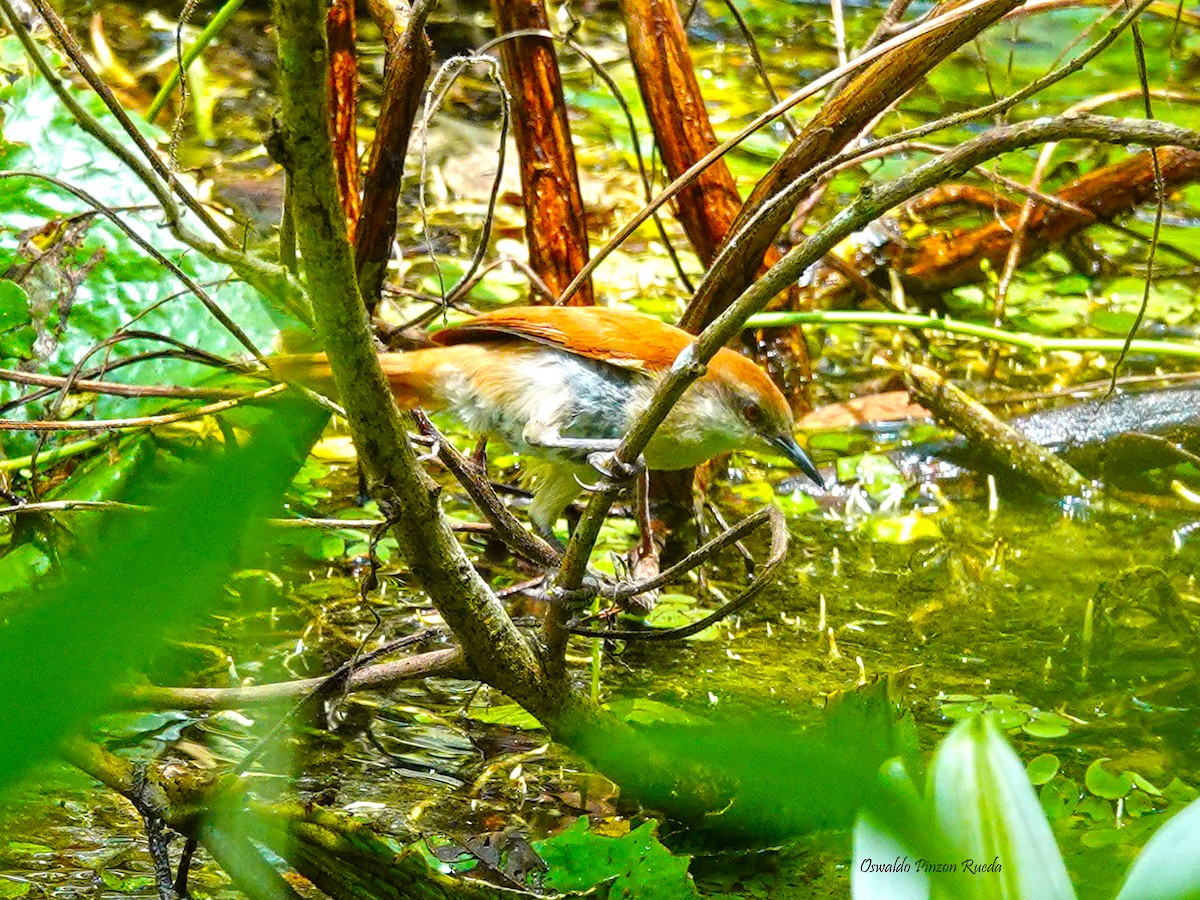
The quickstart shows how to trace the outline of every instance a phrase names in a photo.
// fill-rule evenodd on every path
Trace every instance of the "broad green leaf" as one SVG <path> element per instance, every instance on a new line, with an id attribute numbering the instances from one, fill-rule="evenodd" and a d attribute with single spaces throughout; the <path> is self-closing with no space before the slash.
<path id="1" fill-rule="evenodd" d="M 154 501 L 155 509 L 142 515 L 115 514 L 102 531 L 103 543 L 82 560 L 67 561 L 60 581 L 28 598 L 11 598 L 15 609 L 0 631 L 0 679 L 6 686 L 0 705 L 0 786 L 8 786 L 27 769 L 50 756 L 60 737 L 103 709 L 112 683 L 151 655 L 161 641 L 206 607 L 233 569 L 259 541 L 262 520 L 274 512 L 306 449 L 317 436 L 326 416 L 308 405 L 289 400 L 274 405 L 269 416 L 247 442 L 212 453 L 204 466 L 163 489 L 144 482 L 131 486 L 131 501 Z"/>
<path id="2" fill-rule="evenodd" d="M 1131 771 L 1118 773 L 1110 771 L 1104 764 L 1110 761 L 1107 757 L 1092 761 L 1085 774 L 1085 785 L 1089 792 L 1100 798 L 1111 800 L 1119 799 L 1127 795 L 1133 788 L 1134 784 Z"/>
<path id="3" fill-rule="evenodd" d="M 1057 822 L 1072 814 L 1079 804 L 1080 798 L 1078 785 L 1074 780 L 1060 776 L 1055 776 L 1043 785 L 1039 793 L 1039 800 L 1048 819 L 1052 822 Z"/>
<path id="4" fill-rule="evenodd" d="M 613 880 L 609 896 L 637 898 L 641 900 L 699 900 L 700 896 L 688 873 L 689 858 L 672 855 L 656 838 L 656 822 L 650 821 L 621 838 L 597 836 L 589 831 L 587 818 L 583 817 L 554 838 L 534 844 L 536 850 L 549 867 L 544 879 L 545 886 L 561 891 L 586 890 L 609 880 Z"/>
<path id="5" fill-rule="evenodd" d="M 967 859 L 985 867 L 982 872 L 959 872 L 949 880 L 956 887 L 970 885 L 970 896 L 984 900 L 1060 900 L 1076 896 L 1045 815 L 1022 764 L 988 714 L 958 723 L 938 748 L 931 770 L 927 789 L 938 827 L 958 849 L 951 861 L 961 865 Z M 985 868 L 994 863 L 998 871 Z"/>
<path id="6" fill-rule="evenodd" d="M 1058 758 L 1052 754 L 1041 754 L 1030 761 L 1025 768 L 1032 784 L 1036 786 L 1045 785 L 1057 774 L 1060 764 Z"/>
<path id="7" fill-rule="evenodd" d="M 1147 843 L 1131 867 L 1116 900 L 1197 900 L 1200 896 L 1200 800 L 1190 804 L 1159 828 Z"/>

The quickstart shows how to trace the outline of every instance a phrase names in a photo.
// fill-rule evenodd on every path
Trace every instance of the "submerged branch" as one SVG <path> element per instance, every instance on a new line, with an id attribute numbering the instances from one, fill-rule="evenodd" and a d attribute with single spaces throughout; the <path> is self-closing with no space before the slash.
<path id="1" fill-rule="evenodd" d="M 146 685 L 131 686 L 118 699 L 125 708 L 147 709 L 177 709 L 200 710 L 242 709 L 304 698 L 327 683 L 328 675 L 294 681 L 229 688 L 170 687 Z M 428 677 L 471 678 L 472 674 L 458 648 L 431 651 L 397 660 L 365 666 L 353 672 L 345 682 L 345 690 L 350 693 L 368 690 L 386 690 L 413 679 Z"/>
<path id="2" fill-rule="evenodd" d="M 927 367 L 915 365 L 907 372 L 915 400 L 934 413 L 937 419 L 964 435 L 972 446 L 976 447 L 1000 466 L 1033 480 L 1047 494 L 1058 497 L 1084 497 L 1091 493 L 1092 487 L 1089 481 L 1051 451 L 1026 438 L 1015 428 L 999 419 L 985 407 Z"/>

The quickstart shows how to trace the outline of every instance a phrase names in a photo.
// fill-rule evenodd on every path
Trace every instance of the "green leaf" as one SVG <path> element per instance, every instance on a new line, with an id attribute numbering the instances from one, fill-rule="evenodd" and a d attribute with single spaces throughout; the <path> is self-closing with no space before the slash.
<path id="1" fill-rule="evenodd" d="M 511 703 L 485 707 L 472 707 L 467 714 L 472 719 L 481 722 L 512 727 L 524 730 L 544 730 L 544 726 L 533 716 L 516 703 Z"/>
<path id="2" fill-rule="evenodd" d="M 940 709 L 943 716 L 952 720 L 959 721 L 967 719 L 977 715 L 987 709 L 987 704 L 982 701 L 973 701 L 969 702 L 961 702 L 943 703 Z"/>
<path id="3" fill-rule="evenodd" d="M 1034 710 L 1030 714 L 1030 718 L 1021 727 L 1024 732 L 1033 737 L 1050 739 L 1064 737 L 1070 732 L 1069 721 L 1056 713 Z"/>
<path id="4" fill-rule="evenodd" d="M 1104 765 L 1112 760 L 1108 758 L 1100 758 L 1090 764 L 1085 774 L 1085 785 L 1088 791 L 1098 797 L 1110 800 L 1115 800 L 1124 797 L 1133 789 L 1134 783 L 1132 772 L 1114 773 Z"/>
<path id="5" fill-rule="evenodd" d="M 204 465 L 164 488 L 145 478 L 130 487 L 130 501 L 152 503 L 156 508 L 145 514 L 114 513 L 102 531 L 103 543 L 82 560 L 66 561 L 60 582 L 25 598 L 12 598 L 15 610 L 0 631 L 0 681 L 6 686 L 0 704 L 0 786 L 8 786 L 28 768 L 51 755 L 62 736 L 105 707 L 111 684 L 150 657 L 162 640 L 210 604 L 232 571 L 260 541 L 263 520 L 275 512 L 290 480 L 327 417 L 310 404 L 289 400 L 276 403 L 249 441 L 211 453 Z"/>
<path id="6" fill-rule="evenodd" d="M 0 900 L 11 900 L 11 898 L 17 898 L 27 896 L 30 892 L 32 886 L 29 881 L 8 876 L 0 876 Z"/>
<path id="7" fill-rule="evenodd" d="M 1090 321 L 1092 327 L 1103 333 L 1121 335 L 1127 334 L 1132 328 L 1136 321 L 1136 313 L 1107 309 L 1100 309 L 1091 314 Z"/>
<path id="8" fill-rule="evenodd" d="M 1025 768 L 1032 784 L 1036 786 L 1045 785 L 1057 774 L 1060 763 L 1057 757 L 1052 754 L 1041 754 L 1030 761 Z"/>
<path id="9" fill-rule="evenodd" d="M 982 898 L 1028 898 L 1074 900 L 1075 893 L 1045 814 L 1020 761 L 988 714 L 956 724 L 938 748 L 926 787 L 939 828 L 959 849 L 952 862 L 969 859 L 985 865 L 999 860 L 1000 869 L 976 874 L 960 870 L 952 880 L 955 886 L 969 888 L 970 896 Z"/>
<path id="10" fill-rule="evenodd" d="M 75 221 L 79 227 L 63 228 L 67 219 L 92 210 L 87 203 L 39 178 L 11 175 L 0 180 L 0 273 L 19 262 L 33 264 L 29 277 L 21 280 L 29 299 L 23 314 L 13 286 L 0 289 L 0 357 L 30 358 L 38 327 L 58 334 L 47 350 L 46 369 L 65 371 L 86 351 L 136 319 L 145 330 L 159 332 L 219 354 L 245 351 L 184 286 L 179 278 L 101 215 Z M 80 128 L 43 78 L 25 76 L 4 82 L 2 165 L 3 170 L 29 170 L 60 178 L 88 192 L 100 202 L 122 210 L 120 218 L 197 283 L 212 285 L 207 291 L 260 348 L 267 346 L 281 327 L 295 324 L 250 287 L 231 276 L 230 269 L 190 250 L 164 229 L 153 195 L 97 141 Z M 144 383 L 193 385 L 210 376 L 207 369 L 179 360 L 156 360 L 127 370 L 129 379 Z M 99 398 L 100 416 L 146 414 L 160 410 L 164 399 Z M 115 134 L 122 131 L 96 94 L 67 85 L 67 90 Z M 16 236 L 27 231 L 55 245 L 38 260 L 20 251 Z M 58 331 L 62 288 L 79 275 L 66 331 Z M 128 340 L 112 348 L 115 357 L 145 348 Z M 0 56 L 21 52 L 12 37 L 0 40 Z M 28 453 L 26 436 L 5 436 L 5 443 Z M 137 126 L 156 138 L 164 135 L 131 112 Z M 4 73 L 24 72 L 23 61 Z"/>
<path id="11" fill-rule="evenodd" d="M 146 478 L 145 470 L 156 458 L 157 440 L 149 433 L 120 439 L 116 446 L 96 455 L 76 468 L 69 479 L 49 493 L 50 499 L 61 500 L 68 499 L 89 501 L 120 500 L 124 498 L 127 486 L 140 473 Z"/>
<path id="12" fill-rule="evenodd" d="M 1133 785 L 1141 791 L 1152 796 L 1162 796 L 1162 792 L 1152 783 L 1136 772 L 1128 772 L 1133 781 Z"/>
<path id="13" fill-rule="evenodd" d="M 1195 900 L 1200 897 L 1200 802 L 1193 802 L 1172 818 L 1153 835 L 1131 867 L 1116 900 Z"/>
<path id="14" fill-rule="evenodd" d="M 612 880 L 609 896 L 637 898 L 641 900 L 699 900 L 700 895 L 688 873 L 689 858 L 672 855 L 658 840 L 656 834 L 657 822 L 650 821 L 620 838 L 597 836 L 589 831 L 587 817 L 582 817 L 565 831 L 548 840 L 534 843 L 534 847 L 550 868 L 543 879 L 546 886 L 559 891 L 582 891 Z"/>
<path id="15" fill-rule="evenodd" d="M 31 321 L 29 306 L 30 302 L 28 295 L 22 287 L 15 282 L 7 279 L 0 279 L 0 331 L 8 331 L 21 326 L 28 325 Z"/>
<path id="16" fill-rule="evenodd" d="M 861 806 L 879 791 L 877 774 L 884 760 L 911 753 L 913 743 L 911 721 L 890 700 L 867 689 L 843 695 L 826 710 L 826 724 L 801 729 L 792 721 L 761 715 L 715 719 L 703 725 L 654 724 L 625 731 L 625 739 L 617 741 L 607 729 L 582 730 L 577 749 L 616 782 L 629 778 L 642 786 L 640 800 L 650 808 L 676 794 L 676 778 L 704 782 L 703 794 L 714 806 L 695 830 L 721 842 L 759 845 L 823 828 L 849 828 Z M 669 773 L 647 785 L 647 772 Z"/>
<path id="17" fill-rule="evenodd" d="M 1061 821 L 1073 813 L 1079 803 L 1079 789 L 1077 783 L 1071 779 L 1060 776 L 1056 776 L 1043 785 L 1039 793 L 1039 800 L 1047 817 L 1051 823 Z"/>

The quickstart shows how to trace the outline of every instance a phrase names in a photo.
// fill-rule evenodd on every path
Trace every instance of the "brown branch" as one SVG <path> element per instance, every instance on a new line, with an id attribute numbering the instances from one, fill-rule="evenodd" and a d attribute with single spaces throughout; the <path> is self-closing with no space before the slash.
<path id="1" fill-rule="evenodd" d="M 359 159 L 357 139 L 357 95 L 358 69 L 355 49 L 356 29 L 354 0 L 333 0 L 329 7 L 326 26 L 330 50 L 330 64 L 328 75 L 331 104 L 330 130 L 334 147 L 334 156 L 340 195 L 349 233 L 352 238 L 355 233 L 360 212 L 359 179 Z"/>
<path id="2" fill-rule="evenodd" d="M 526 220 L 525 229 L 530 265 L 557 296 L 588 261 L 588 245 L 585 216 L 557 56 L 551 39 L 527 34 L 499 45 L 505 83 L 512 99 L 514 134 L 517 146 Z M 498 33 L 549 29 L 549 20 L 542 0 L 492 0 Z M 593 297 L 589 281 L 571 302 L 576 305 L 592 305 Z"/>
<path id="3" fill-rule="evenodd" d="M 0 368 L 0 381 L 21 384 L 60 388 L 68 387 L 73 391 L 137 398 L 154 397 L 189 399 L 230 399 L 244 396 L 246 392 L 242 390 L 210 388 L 197 388 L 160 385 L 141 385 L 82 379 L 72 380 L 66 377 L 47 375 Z"/>
<path id="4" fill-rule="evenodd" d="M 384 79 L 384 94 L 364 180 L 361 211 L 354 237 L 355 265 L 359 284 L 369 312 L 374 310 L 380 298 L 397 223 L 397 208 L 412 129 L 421 105 L 422 91 L 432 67 L 432 53 L 424 26 L 435 4 L 432 0 L 414 0 L 402 32 L 396 24 L 398 18 L 390 6 L 392 0 L 373 0 L 371 8 L 384 33 L 387 49 Z"/>
<path id="5" fill-rule="evenodd" d="M 627 41 L 646 112 L 654 132 L 656 143 L 670 177 L 675 180 L 715 149 L 718 145 L 699 86 L 679 12 L 674 0 L 621 0 L 620 7 L 626 26 Z M 727 163 L 721 158 L 706 168 L 676 194 L 677 215 L 695 251 L 706 266 L 741 208 L 741 200 Z"/>
<path id="6" fill-rule="evenodd" d="M 793 142 L 753 191 L 730 231 L 737 238 L 714 264 L 686 311 L 683 321 L 691 330 L 712 320 L 727 307 L 750 282 L 763 260 L 764 255 L 792 214 L 794 203 L 771 203 L 776 196 L 785 192 L 790 184 L 843 149 L 884 110 L 909 91 L 928 71 L 1024 0 L 994 0 L 978 8 L 971 16 L 936 29 L 886 54 L 857 75 L 836 97 L 822 105 L 806 125 L 799 139 Z M 964 5 L 960 0 L 951 0 L 938 6 L 938 13 L 949 13 Z"/>
<path id="7" fill-rule="evenodd" d="M 404 560 L 460 643 L 464 656 L 481 678 L 507 693 L 544 721 L 555 722 L 576 697 L 566 683 L 548 684 L 542 677 L 538 659 L 505 610 L 475 570 L 446 521 L 438 502 L 439 489 L 420 467 L 374 351 L 338 199 L 327 129 L 327 102 L 323 80 L 312 77 L 328 65 L 322 29 L 322 0 L 274 0 L 274 14 L 279 45 L 282 143 L 294 188 L 296 229 L 303 267 L 314 303 L 314 317 L 371 491 L 395 533 Z"/>
<path id="8" fill-rule="evenodd" d="M 192 419 L 221 412 L 248 402 L 254 402 L 287 390 L 287 385 L 274 385 L 264 389 L 190 410 L 161 415 L 100 420 L 30 420 L 26 421 L 0 420 L 0 431 L 89 431 L 154 427 Z"/>
<path id="9" fill-rule="evenodd" d="M 117 700 L 126 708 L 145 709 L 181 709 L 198 710 L 241 709 L 303 699 L 326 683 L 328 675 L 286 682 L 230 688 L 169 687 L 138 685 L 123 689 Z M 366 666 L 353 672 L 345 685 L 346 691 L 384 690 L 417 678 L 432 677 L 471 678 L 472 674 L 458 647 L 432 651 L 397 660 Z"/>
<path id="10" fill-rule="evenodd" d="M 1045 492 L 1055 497 L 1087 497 L 1092 491 L 1092 485 L 1068 464 L 1046 449 L 1027 439 L 1016 429 L 1000 420 L 985 407 L 926 367 L 914 364 L 907 373 L 913 398 L 945 423 L 965 436 L 973 447 L 977 447 L 997 465 L 1031 479 Z"/>
<path id="11" fill-rule="evenodd" d="M 1036 204 L 1031 208 L 1026 225 L 1027 240 L 1022 244 L 1019 263 L 1028 263 L 1079 231 L 1101 221 L 1108 220 L 1155 197 L 1155 175 L 1153 161 L 1148 153 L 1142 153 L 1110 166 L 1099 168 L 1063 187 L 1055 196 L 1074 208 Z M 975 229 L 931 234 L 906 247 L 892 247 L 888 254 L 891 265 L 901 272 L 907 290 L 933 294 L 982 279 L 981 263 L 987 259 L 996 270 L 1003 266 L 1021 215 L 1020 211 Z M 1200 152 L 1184 149 L 1166 149 L 1159 153 L 1162 181 L 1169 188 L 1200 179 Z"/>
<path id="12" fill-rule="evenodd" d="M 486 518 L 498 537 L 516 554 L 548 569 L 556 568 L 561 561 L 561 554 L 543 539 L 528 532 L 496 494 L 484 471 L 457 451 L 450 442 L 446 441 L 423 412 L 413 411 L 413 417 L 422 434 L 433 439 L 436 457 L 454 476 Z"/>

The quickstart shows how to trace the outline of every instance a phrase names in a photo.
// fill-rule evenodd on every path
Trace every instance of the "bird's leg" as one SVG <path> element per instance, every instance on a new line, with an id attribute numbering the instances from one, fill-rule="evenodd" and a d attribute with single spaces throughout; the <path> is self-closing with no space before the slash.
<path id="1" fill-rule="evenodd" d="M 567 451 L 574 454 L 583 455 L 602 453 L 613 453 L 621 445 L 619 439 L 569 437 L 562 435 L 557 424 L 531 419 L 524 427 L 522 437 L 527 444 L 535 448 Z"/>
<path id="2" fill-rule="evenodd" d="M 639 544 L 637 549 L 638 559 L 653 557 L 657 560 L 657 551 L 653 539 L 653 524 L 651 518 L 649 492 L 649 472 L 643 467 L 638 477 L 636 496 L 636 510 L 639 529 Z"/>
<path id="3" fill-rule="evenodd" d="M 660 571 L 660 558 L 659 549 L 654 540 L 649 498 L 649 472 L 643 468 L 638 477 L 635 503 L 639 532 L 639 543 L 631 552 L 629 564 L 630 579 L 636 583 L 656 577 Z M 645 616 L 654 608 L 658 594 L 657 589 L 627 598 L 619 604 L 625 611 L 635 615 Z"/>
<path id="4" fill-rule="evenodd" d="M 553 527 L 541 522 L 531 520 L 531 524 L 536 534 L 544 540 L 561 555 L 566 552 L 566 545 L 558 538 L 554 532 Z"/>
<path id="5" fill-rule="evenodd" d="M 570 437 L 562 435 L 556 423 L 531 419 L 524 427 L 522 437 L 529 446 L 544 449 L 562 450 L 573 454 L 584 455 L 589 465 L 611 481 L 620 483 L 633 481 L 638 474 L 645 469 L 644 461 L 640 458 L 633 464 L 626 463 L 616 458 L 614 454 L 623 442 L 619 439 Z"/>
<path id="6" fill-rule="evenodd" d="M 473 463 L 482 470 L 486 470 L 487 462 L 487 449 L 488 439 L 485 435 L 478 439 L 471 457 Z"/>
<path id="7" fill-rule="evenodd" d="M 356 484 L 357 490 L 356 501 L 356 505 L 360 507 L 364 506 L 369 502 L 371 498 L 367 482 L 366 474 L 361 464 L 356 463 Z"/>

